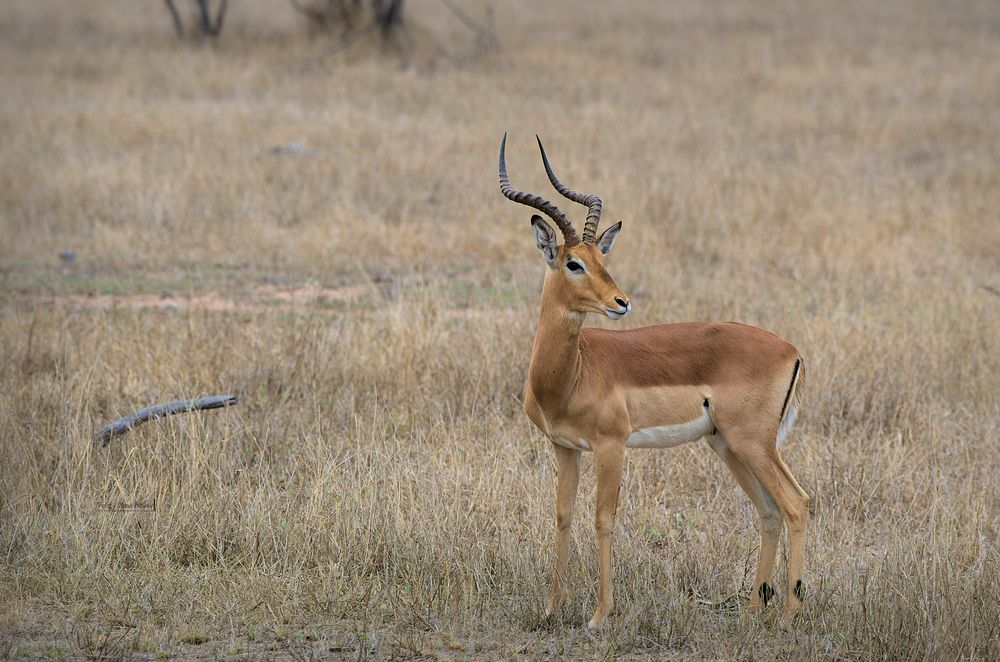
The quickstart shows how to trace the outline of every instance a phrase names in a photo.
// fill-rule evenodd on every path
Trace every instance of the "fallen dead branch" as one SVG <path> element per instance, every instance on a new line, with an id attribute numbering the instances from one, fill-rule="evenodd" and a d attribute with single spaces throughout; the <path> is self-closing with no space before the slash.
<path id="1" fill-rule="evenodd" d="M 220 408 L 235 405 L 237 401 L 236 395 L 223 395 L 176 401 L 147 407 L 119 419 L 105 427 L 95 434 L 95 441 L 100 441 L 102 446 L 107 446 L 111 439 L 126 434 L 136 426 L 149 420 L 185 412 Z"/>

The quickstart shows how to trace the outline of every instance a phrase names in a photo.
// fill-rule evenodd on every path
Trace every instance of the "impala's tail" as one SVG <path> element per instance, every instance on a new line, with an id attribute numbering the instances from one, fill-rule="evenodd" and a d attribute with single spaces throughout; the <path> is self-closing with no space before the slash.
<path id="1" fill-rule="evenodd" d="M 791 378 L 779 419 L 780 422 L 777 434 L 777 446 L 783 444 L 796 419 L 798 408 L 800 402 L 799 385 L 802 380 L 804 369 L 804 363 L 800 356 L 795 362 Z"/>

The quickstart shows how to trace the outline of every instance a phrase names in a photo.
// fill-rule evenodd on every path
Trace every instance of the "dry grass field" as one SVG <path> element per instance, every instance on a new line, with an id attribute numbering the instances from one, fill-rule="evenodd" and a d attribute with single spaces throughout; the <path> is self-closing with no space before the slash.
<path id="1" fill-rule="evenodd" d="M 376 38 L 324 59 L 331 38 L 313 37 L 283 0 L 239 0 L 215 46 L 177 39 L 160 2 L 7 0 L 0 16 L 0 658 L 272 658 L 999 659 L 1000 649 L 1000 6 L 995 2 L 530 2 L 493 2 L 499 49 L 483 54 L 440 2 L 411 0 L 403 43 L 381 48 Z M 551 450 L 520 408 L 544 267 L 523 209 L 497 191 L 496 154 L 504 129 L 514 185 L 549 195 L 532 136 L 540 133 L 563 181 L 604 197 L 606 222 L 625 221 L 609 267 L 635 307 L 615 328 L 693 319 L 738 320 L 766 327 L 795 343 L 808 363 L 803 412 L 782 454 L 811 498 L 804 611 L 791 634 L 777 628 L 783 600 L 745 620 L 758 541 L 756 512 L 704 442 L 666 451 L 629 451 L 616 534 L 617 612 L 600 632 L 585 630 L 596 595 L 592 459 L 585 455 L 566 606 L 552 621 L 543 617 L 554 551 L 554 470 Z M 90 438 L 97 427 L 145 404 L 215 393 L 237 393 L 238 407 L 154 421 L 101 450 Z M 485 2 L 460 2 L 472 16 L 485 17 Z"/>

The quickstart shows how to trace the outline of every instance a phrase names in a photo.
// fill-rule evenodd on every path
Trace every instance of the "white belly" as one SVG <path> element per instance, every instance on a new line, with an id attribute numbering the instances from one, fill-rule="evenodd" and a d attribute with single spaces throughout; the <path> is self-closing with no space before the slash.
<path id="1" fill-rule="evenodd" d="M 591 449 L 587 440 L 581 439 L 574 441 L 563 437 L 553 436 L 551 438 L 553 442 L 568 449 L 582 451 L 590 451 Z"/>
<path id="2" fill-rule="evenodd" d="M 701 417 L 694 420 L 679 424 L 646 428 L 635 431 L 627 439 L 626 446 L 630 448 L 668 448 L 697 440 L 713 432 L 715 427 L 706 409 Z"/>

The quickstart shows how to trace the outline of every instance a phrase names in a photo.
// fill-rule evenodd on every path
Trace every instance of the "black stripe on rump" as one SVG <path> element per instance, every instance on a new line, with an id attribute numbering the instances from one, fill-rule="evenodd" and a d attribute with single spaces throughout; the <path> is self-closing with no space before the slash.
<path id="1" fill-rule="evenodd" d="M 792 391 L 796 381 L 798 371 L 799 371 L 801 359 L 797 358 L 794 366 L 792 378 L 786 394 L 779 418 L 779 425 L 784 417 L 789 400 L 792 394 Z"/>

